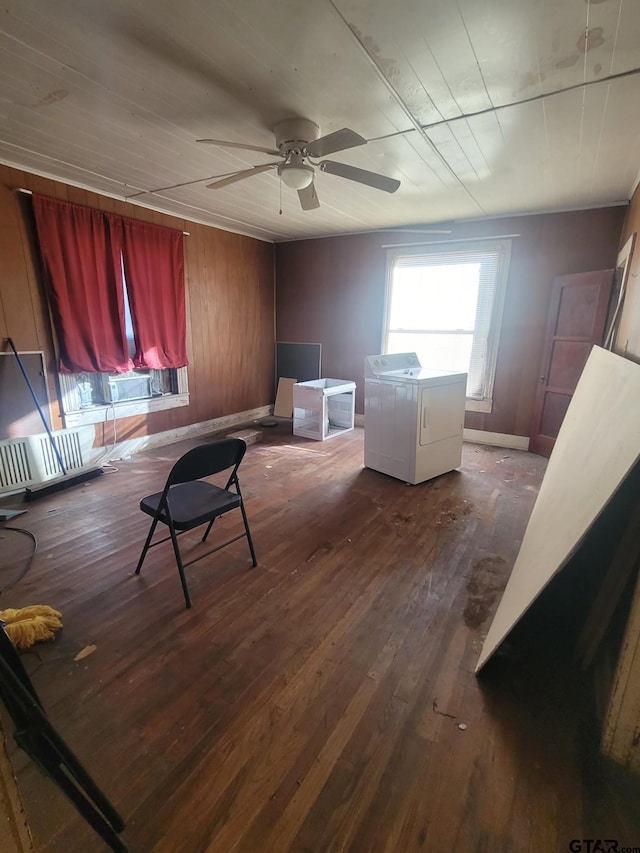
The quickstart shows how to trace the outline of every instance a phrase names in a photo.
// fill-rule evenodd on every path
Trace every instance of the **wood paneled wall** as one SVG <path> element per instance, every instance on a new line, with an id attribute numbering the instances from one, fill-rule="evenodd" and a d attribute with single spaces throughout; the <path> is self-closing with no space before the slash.
<path id="1" fill-rule="evenodd" d="M 616 340 L 615 351 L 635 361 L 640 362 L 640 244 L 637 236 L 626 287 L 626 291 Z M 640 187 L 637 187 L 627 211 L 620 247 L 622 247 L 631 234 L 640 232 Z"/>
<path id="2" fill-rule="evenodd" d="M 412 239 L 398 233 L 375 233 L 285 243 L 273 245 L 190 222 L 0 165 L 0 338 L 11 336 L 19 349 L 45 351 L 54 426 L 62 426 L 57 398 L 55 357 L 35 246 L 29 198 L 14 191 L 18 187 L 190 231 L 185 240 L 190 406 L 117 422 L 119 440 L 155 433 L 266 405 L 273 401 L 274 351 L 274 258 L 275 253 L 277 340 L 322 343 L 323 347 L 323 375 L 357 381 L 357 411 L 363 412 L 363 358 L 380 350 L 383 320 L 386 252 L 382 245 Z M 558 275 L 614 266 L 625 208 L 615 207 L 595 210 L 478 221 L 453 225 L 451 240 L 515 233 L 497 367 L 493 412 L 489 414 L 467 413 L 466 427 L 528 436 L 539 369 L 543 333 L 552 280 Z M 640 288 L 637 284 L 640 253 L 635 255 L 621 328 L 628 330 L 628 354 L 640 358 Z M 640 202 L 637 192 L 627 218 L 626 231 L 638 230 Z M 95 440 L 106 445 L 114 439 L 109 425 Z"/>
<path id="3" fill-rule="evenodd" d="M 495 219 L 455 224 L 447 241 L 514 234 L 508 282 L 497 367 L 493 410 L 490 414 L 467 413 L 465 425 L 473 429 L 528 436 L 539 371 L 542 342 L 552 282 L 557 275 L 614 267 L 625 210 L 624 206 L 596 210 Z M 276 335 L 278 340 L 322 343 L 322 375 L 352 380 L 357 383 L 357 412 L 363 412 L 363 365 L 365 356 L 381 351 L 386 267 L 386 244 L 416 241 L 416 236 L 386 232 L 283 243 L 276 246 Z"/>
<path id="4" fill-rule="evenodd" d="M 47 365 L 53 424 L 57 429 L 62 426 L 56 386 L 56 361 L 43 291 L 29 196 L 15 192 L 18 187 L 190 232 L 185 239 L 185 267 L 187 302 L 187 349 L 190 362 L 189 373 L 190 406 L 117 421 L 118 440 L 144 436 L 267 405 L 273 402 L 274 370 L 274 245 L 162 214 L 138 206 L 0 165 L 0 338 L 12 337 L 18 350 L 44 350 Z M 113 439 L 111 423 L 103 429 L 97 428 L 96 444 L 109 445 Z"/>

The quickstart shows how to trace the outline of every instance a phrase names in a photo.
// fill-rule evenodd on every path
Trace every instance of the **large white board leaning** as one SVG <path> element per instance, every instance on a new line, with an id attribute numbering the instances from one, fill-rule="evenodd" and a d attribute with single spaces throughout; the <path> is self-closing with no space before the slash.
<path id="1" fill-rule="evenodd" d="M 476 668 L 478 672 L 553 578 L 566 564 L 640 456 L 640 365 L 598 347 L 594 347 L 581 376 L 559 433 L 512 572 L 488 633 Z"/>

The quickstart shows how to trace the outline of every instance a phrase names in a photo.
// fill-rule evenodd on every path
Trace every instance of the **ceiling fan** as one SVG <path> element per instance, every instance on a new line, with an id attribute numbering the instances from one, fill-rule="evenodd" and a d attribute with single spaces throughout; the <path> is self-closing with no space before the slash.
<path id="1" fill-rule="evenodd" d="M 367 140 L 352 130 L 344 128 L 324 136 L 319 136 L 319 127 L 309 119 L 295 118 L 279 122 L 274 129 L 276 145 L 273 149 L 259 146 L 213 139 L 199 139 L 195 142 L 217 145 L 221 147 L 235 148 L 280 156 L 280 160 L 239 171 L 206 186 L 216 190 L 249 177 L 275 168 L 284 185 L 297 190 L 302 210 L 311 210 L 321 206 L 313 183 L 316 169 L 390 193 L 395 192 L 401 184 L 398 180 L 346 164 L 328 160 L 313 161 L 314 159 L 362 145 L 367 144 Z"/>

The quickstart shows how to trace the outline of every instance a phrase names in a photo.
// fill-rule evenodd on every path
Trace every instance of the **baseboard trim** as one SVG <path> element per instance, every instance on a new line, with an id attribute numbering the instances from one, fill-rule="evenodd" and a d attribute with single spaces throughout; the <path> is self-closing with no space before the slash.
<path id="1" fill-rule="evenodd" d="M 139 452 L 171 444 L 187 439 L 222 431 L 241 424 L 248 424 L 270 415 L 274 406 L 261 407 L 193 424 L 178 428 L 133 439 L 129 439 L 107 447 L 94 447 L 91 456 L 91 464 L 95 465 L 126 458 Z"/>
<path id="2" fill-rule="evenodd" d="M 527 451 L 529 450 L 529 437 L 478 430 L 464 428 L 463 439 L 468 442 L 484 444 L 512 449 Z"/>

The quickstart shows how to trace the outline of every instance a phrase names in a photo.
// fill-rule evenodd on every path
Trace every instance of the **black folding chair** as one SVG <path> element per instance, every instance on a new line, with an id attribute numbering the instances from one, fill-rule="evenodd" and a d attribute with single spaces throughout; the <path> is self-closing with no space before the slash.
<path id="1" fill-rule="evenodd" d="M 139 575 L 148 549 L 171 539 L 187 608 L 192 607 L 184 569 L 207 556 L 244 537 L 247 538 L 254 568 L 257 563 L 238 478 L 238 469 L 246 451 L 246 443 L 241 438 L 228 438 L 196 447 L 189 451 L 176 462 L 169 474 L 163 491 L 144 498 L 140 503 L 140 509 L 153 518 L 135 573 Z M 205 524 L 209 525 L 201 541 L 205 542 L 216 518 L 238 507 L 241 511 L 245 531 L 183 564 L 177 540 L 179 534 Z M 231 470 L 224 488 L 207 482 L 203 478 Z M 168 526 L 169 536 L 151 543 L 158 522 Z"/>
<path id="2" fill-rule="evenodd" d="M 82 816 L 115 853 L 126 853 L 127 847 L 117 834 L 125 828 L 123 820 L 63 740 L 50 723 L 19 656 L 0 621 L 0 697 L 16 727 L 14 738 L 19 747 L 34 761 L 41 771 L 55 782 L 71 801 Z"/>

